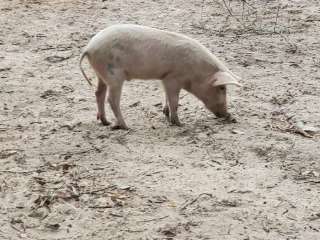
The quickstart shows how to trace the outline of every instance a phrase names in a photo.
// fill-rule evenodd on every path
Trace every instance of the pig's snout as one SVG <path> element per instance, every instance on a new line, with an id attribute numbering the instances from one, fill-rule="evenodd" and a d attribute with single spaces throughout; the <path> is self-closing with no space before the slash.
<path id="1" fill-rule="evenodd" d="M 230 113 L 228 113 L 226 104 L 224 103 L 222 104 L 208 104 L 207 107 L 213 114 L 219 118 L 228 118 L 230 115 Z"/>
<path id="2" fill-rule="evenodd" d="M 218 118 L 222 118 L 226 121 L 230 123 L 236 123 L 237 121 L 235 117 L 231 114 L 229 112 L 225 112 L 221 113 L 222 112 L 216 112 L 218 113 L 214 113 Z"/>

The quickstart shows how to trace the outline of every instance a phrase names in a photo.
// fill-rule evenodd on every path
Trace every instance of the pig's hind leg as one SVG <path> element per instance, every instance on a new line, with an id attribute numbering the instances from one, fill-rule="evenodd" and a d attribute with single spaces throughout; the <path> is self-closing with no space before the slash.
<path id="1" fill-rule="evenodd" d="M 108 85 L 108 101 L 116 119 L 116 123 L 112 126 L 112 130 L 123 129 L 128 129 L 128 128 L 125 122 L 120 109 L 120 101 L 122 88 L 123 84 L 127 77 L 123 69 L 119 68 L 115 68 L 112 64 L 108 65 L 107 79 Z"/>
<path id="2" fill-rule="evenodd" d="M 99 120 L 101 121 L 103 125 L 110 125 L 110 122 L 107 121 L 105 113 L 105 98 L 107 89 L 107 85 L 105 84 L 101 78 L 98 78 L 98 85 L 95 93 L 97 105 L 98 110 L 97 115 L 97 120 Z"/>
<path id="3" fill-rule="evenodd" d="M 108 125 L 110 123 L 106 120 L 105 113 L 104 104 L 106 91 L 108 95 L 107 99 L 116 118 L 116 123 L 112 127 L 112 129 L 126 129 L 128 128 L 124 120 L 120 110 L 120 99 L 122 87 L 123 83 L 125 79 L 125 75 L 122 69 L 115 68 L 113 64 L 108 64 L 97 62 L 93 62 L 95 63 L 91 64 L 95 71 L 99 79 L 96 95 L 98 110 L 97 118 L 101 118 L 100 119 L 104 125 Z"/>
<path id="4" fill-rule="evenodd" d="M 123 118 L 120 108 L 120 103 L 121 93 L 124 80 L 125 82 L 126 76 L 122 69 L 115 68 L 112 64 L 108 64 L 107 68 L 102 68 L 98 70 L 99 74 L 106 84 L 105 83 L 106 88 L 101 88 L 105 91 L 107 91 L 108 96 L 107 97 L 109 104 L 114 115 L 116 119 L 116 120 L 115 124 L 111 127 L 112 130 L 121 129 L 128 129 L 128 128 Z M 104 93 L 103 97 L 104 95 L 105 97 L 105 92 Z"/>

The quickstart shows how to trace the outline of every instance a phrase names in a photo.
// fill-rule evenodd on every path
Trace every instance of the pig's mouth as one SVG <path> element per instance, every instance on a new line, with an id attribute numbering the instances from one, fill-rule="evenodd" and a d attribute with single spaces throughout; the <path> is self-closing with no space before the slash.
<path id="1" fill-rule="evenodd" d="M 231 114 L 227 112 L 214 112 L 215 115 L 219 118 L 226 118 L 227 119 L 231 117 Z"/>
<path id="2" fill-rule="evenodd" d="M 213 105 L 215 106 L 210 105 L 208 106 L 207 104 L 207 107 L 216 117 L 221 118 L 228 121 L 233 118 L 231 114 L 227 111 L 227 109 L 225 105 L 221 106 Z"/>

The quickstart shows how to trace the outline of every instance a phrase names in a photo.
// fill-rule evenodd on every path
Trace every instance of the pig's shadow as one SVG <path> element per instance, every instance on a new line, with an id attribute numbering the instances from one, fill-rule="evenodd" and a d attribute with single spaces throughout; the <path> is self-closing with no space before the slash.
<path id="1" fill-rule="evenodd" d="M 169 144 L 175 142 L 180 139 L 188 140 L 182 144 L 188 144 L 188 142 L 192 142 L 193 139 L 197 140 L 199 135 L 211 137 L 211 136 L 219 133 L 220 132 L 225 132 L 226 129 L 230 129 L 234 127 L 234 125 L 226 122 L 213 116 L 207 116 L 197 119 L 190 119 L 189 122 L 186 118 L 181 127 L 174 126 L 170 126 L 165 120 L 155 126 L 150 124 L 146 123 L 145 127 L 141 128 L 135 128 L 133 127 L 126 131 L 111 131 L 107 130 L 110 138 L 120 138 L 125 141 L 129 143 L 130 142 L 137 141 L 142 143 L 155 142 L 153 143 L 160 142 Z"/>

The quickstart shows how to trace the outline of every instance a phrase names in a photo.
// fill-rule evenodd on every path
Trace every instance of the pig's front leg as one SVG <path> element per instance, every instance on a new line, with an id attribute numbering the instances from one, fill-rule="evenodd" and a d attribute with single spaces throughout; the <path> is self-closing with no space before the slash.
<path id="1" fill-rule="evenodd" d="M 163 110 L 162 110 L 164 115 L 165 115 L 169 122 L 169 115 L 170 113 L 169 108 L 168 101 L 166 93 L 165 94 L 165 98 Z"/>
<path id="2" fill-rule="evenodd" d="M 101 121 L 103 125 L 108 125 L 111 123 L 107 121 L 105 114 L 105 98 L 107 89 L 107 85 L 99 78 L 98 83 L 98 85 L 95 93 L 97 105 L 98 110 L 97 115 L 97 120 L 99 120 Z"/>
<path id="3" fill-rule="evenodd" d="M 166 94 L 166 103 L 169 107 L 169 120 L 172 125 L 181 126 L 183 126 L 182 125 L 178 117 L 178 116 L 177 112 L 178 108 L 179 95 L 181 88 L 180 88 L 174 84 L 171 84 L 164 82 L 164 86 Z M 167 115 L 166 112 L 165 115 Z"/>

